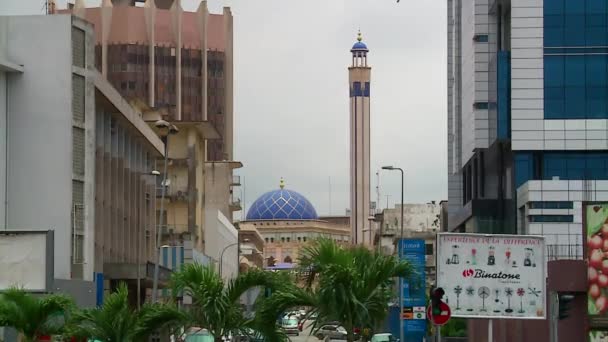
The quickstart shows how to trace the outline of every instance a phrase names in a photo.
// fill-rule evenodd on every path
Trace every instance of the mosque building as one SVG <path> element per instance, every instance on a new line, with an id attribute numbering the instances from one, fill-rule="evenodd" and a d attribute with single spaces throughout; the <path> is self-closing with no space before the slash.
<path id="1" fill-rule="evenodd" d="M 349 216 L 333 216 L 319 217 L 312 203 L 299 192 L 286 188 L 285 182 L 281 179 L 279 188 L 265 193 L 253 202 L 247 213 L 246 220 L 239 223 L 240 230 L 257 230 L 264 240 L 264 252 L 265 267 L 273 269 L 288 269 L 293 267 L 297 262 L 301 248 L 319 238 L 328 238 L 343 243 L 350 243 L 351 235 Z"/>

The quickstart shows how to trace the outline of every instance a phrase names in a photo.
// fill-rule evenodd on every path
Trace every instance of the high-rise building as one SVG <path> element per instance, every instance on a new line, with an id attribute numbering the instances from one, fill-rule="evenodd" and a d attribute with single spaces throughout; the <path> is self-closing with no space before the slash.
<path id="1" fill-rule="evenodd" d="M 67 10 L 95 25 L 95 66 L 126 99 L 142 99 L 149 107 L 162 109 L 164 119 L 168 121 L 193 122 L 209 121 L 220 134 L 220 139 L 208 140 L 207 160 L 232 160 L 233 154 L 233 33 L 232 14 L 229 7 L 225 7 L 222 14 L 209 13 L 206 1 L 201 1 L 195 13 L 182 10 L 181 0 L 102 0 L 100 6 L 86 8 L 84 0 L 79 0 Z"/>
<path id="2" fill-rule="evenodd" d="M 163 244 L 188 246 L 216 261 L 225 242 L 214 239 L 235 231 L 231 224 L 234 212 L 242 208 L 235 189 L 240 184 L 238 176 L 233 176 L 233 170 L 242 167 L 242 163 L 233 160 L 233 22 L 230 7 L 225 7 L 222 14 L 209 13 L 206 1 L 201 1 L 195 12 L 183 11 L 181 0 L 103 0 L 98 7 L 85 8 L 83 0 L 78 0 L 69 9 L 73 14 L 93 23 L 95 27 L 95 66 L 123 96 L 142 111 L 144 119 L 152 126 L 161 119 L 175 125 L 180 131 L 165 137 L 168 161 L 166 183 L 161 185 L 164 174 L 158 178 L 158 188 L 166 187 L 162 214 L 157 212 L 162 230 Z M 231 266 L 234 270 L 238 269 L 235 257 Z M 160 161 L 156 167 L 161 171 L 165 168 Z M 162 195 L 159 190 L 159 205 Z M 156 130 L 162 136 L 164 131 Z"/>
<path id="3" fill-rule="evenodd" d="M 127 283 L 133 305 L 143 303 L 147 288 L 151 287 L 156 228 L 154 195 L 156 186 L 154 176 L 155 160 L 163 156 L 165 148 L 161 140 L 140 116 L 94 68 L 94 27 L 74 15 L 0 17 L 0 172 L 3 180 L 0 184 L 0 226 L 2 245 L 6 246 L 6 236 L 24 231 L 52 231 L 53 241 L 49 243 L 43 258 L 48 266 L 43 274 L 35 256 L 37 247 L 31 242 L 22 249 L 15 249 L 10 258 L 0 257 L 0 288 L 17 285 L 38 292 L 59 292 L 71 294 L 78 304 L 84 306 L 101 305 L 105 291 L 113 290 L 121 281 Z M 162 287 L 166 284 L 169 270 L 161 268 Z M 29 280 L 46 278 L 44 286 Z M 0 251 L 7 253 L 7 249 L 1 246 Z"/>
<path id="4" fill-rule="evenodd" d="M 359 32 L 356 43 L 351 47 L 352 59 L 352 64 L 349 68 L 350 124 L 350 197 L 351 211 L 350 215 L 351 235 L 352 242 L 356 244 L 371 243 L 365 239 L 363 231 L 371 229 L 369 219 L 370 209 L 370 84 L 371 68 L 368 64 L 367 58 L 368 48 L 362 41 L 361 33 Z"/>
<path id="5" fill-rule="evenodd" d="M 492 234 L 503 233 L 544 235 L 547 245 L 549 306 L 547 312 L 556 313 L 555 293 L 566 291 L 575 294 L 573 311 L 580 312 L 557 325 L 555 319 L 524 324 L 516 321 L 502 326 L 500 334 L 508 340 L 547 341 L 558 333 L 561 340 L 586 340 L 585 326 L 602 329 L 601 324 L 587 318 L 585 264 L 585 204 L 608 201 L 608 63 L 606 47 L 608 40 L 608 7 L 605 1 L 585 0 L 448 0 L 448 126 L 449 230 Z M 473 322 L 470 332 L 483 334 L 482 329 Z"/>

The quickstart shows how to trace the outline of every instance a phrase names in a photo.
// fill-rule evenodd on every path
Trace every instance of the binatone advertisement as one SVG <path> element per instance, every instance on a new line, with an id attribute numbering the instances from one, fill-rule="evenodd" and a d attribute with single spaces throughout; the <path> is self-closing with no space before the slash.
<path id="1" fill-rule="evenodd" d="M 466 234 L 454 233 L 440 233 L 437 237 L 437 286 L 443 288 L 445 292 L 444 300 L 451 308 L 452 316 L 470 318 L 497 318 L 542 319 L 546 318 L 545 288 L 546 270 L 544 238 L 539 236 Z"/>

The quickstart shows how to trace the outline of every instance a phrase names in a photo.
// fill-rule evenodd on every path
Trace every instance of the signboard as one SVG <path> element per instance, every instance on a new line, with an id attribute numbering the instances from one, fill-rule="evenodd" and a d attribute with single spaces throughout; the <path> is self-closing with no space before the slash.
<path id="1" fill-rule="evenodd" d="M 441 313 L 438 315 L 433 315 L 432 312 L 432 306 L 430 305 L 428 306 L 427 311 L 427 316 L 428 320 L 432 322 L 435 325 L 444 325 L 448 322 L 451 317 L 451 311 L 450 307 L 446 304 L 442 302 L 440 303 L 440 307 Z"/>
<path id="2" fill-rule="evenodd" d="M 437 237 L 437 287 L 442 287 L 445 291 L 444 301 L 448 302 L 452 309 L 452 316 L 470 318 L 499 318 L 542 319 L 546 318 L 546 269 L 544 237 L 517 235 L 492 235 L 449 233 L 440 233 Z"/>
<path id="3" fill-rule="evenodd" d="M 20 287 L 30 291 L 47 291 L 52 287 L 53 271 L 53 231 L 28 231 L 6 230 L 0 232 L 0 290 L 12 287 Z"/>
<path id="4" fill-rule="evenodd" d="M 401 260 L 408 261 L 413 267 L 413 269 L 416 273 L 416 277 L 409 279 L 401 279 L 401 290 L 403 294 L 403 310 L 402 315 L 404 332 L 405 336 L 409 336 L 412 341 L 418 339 L 421 341 L 422 336 L 426 336 L 426 317 L 425 312 L 426 302 L 425 265 L 425 241 L 418 239 L 401 239 L 399 243 L 399 249 Z"/>
<path id="5" fill-rule="evenodd" d="M 600 325 L 599 322 L 607 317 L 608 303 L 608 260 L 605 253 L 608 249 L 608 203 L 602 204 L 590 204 L 585 207 L 585 229 L 587 237 L 588 254 L 588 312 L 592 325 Z"/>

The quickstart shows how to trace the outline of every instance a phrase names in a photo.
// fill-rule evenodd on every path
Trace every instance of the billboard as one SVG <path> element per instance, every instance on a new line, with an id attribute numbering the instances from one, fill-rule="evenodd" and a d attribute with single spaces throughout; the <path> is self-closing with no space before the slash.
<path id="1" fill-rule="evenodd" d="M 53 272 L 53 231 L 16 231 L 6 230 L 0 232 L 0 290 L 12 287 L 20 287 L 32 291 L 46 291 L 52 286 Z"/>
<path id="2" fill-rule="evenodd" d="M 406 340 L 417 340 L 422 341 L 422 337 L 426 335 L 426 317 L 425 266 L 425 241 L 418 239 L 401 239 L 399 242 L 399 251 L 400 259 L 408 262 L 413 266 L 413 270 L 416 272 L 416 276 L 411 279 L 407 279 L 401 278 L 401 290 L 403 294 L 403 312 L 401 313 L 403 320 L 404 335 L 411 338 Z"/>
<path id="3" fill-rule="evenodd" d="M 546 279 L 545 242 L 543 237 L 518 235 L 493 235 L 449 233 L 439 233 L 437 237 L 437 286 L 443 288 L 445 292 L 444 301 L 450 305 L 453 317 L 478 318 L 499 318 L 542 319 L 546 318 Z"/>
<path id="4" fill-rule="evenodd" d="M 590 204 L 585 207 L 585 231 L 587 236 L 588 266 L 588 314 L 591 316 L 597 316 L 604 315 L 608 309 L 608 258 L 605 253 L 608 252 L 608 202 L 601 204 Z"/>

